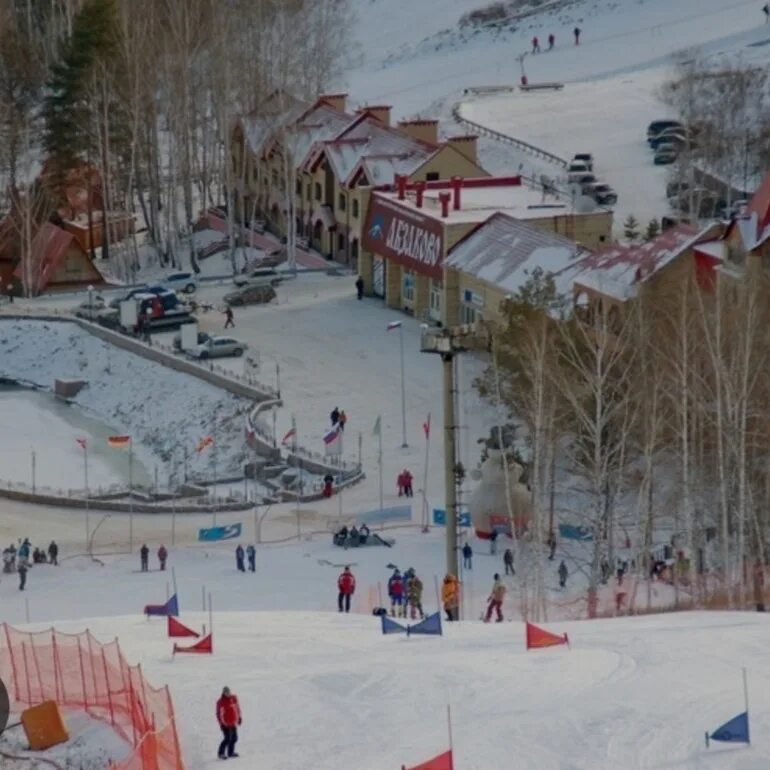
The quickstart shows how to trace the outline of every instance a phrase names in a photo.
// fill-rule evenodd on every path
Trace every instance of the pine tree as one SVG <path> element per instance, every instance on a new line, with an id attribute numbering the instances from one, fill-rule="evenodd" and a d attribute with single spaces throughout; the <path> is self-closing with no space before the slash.
<path id="1" fill-rule="evenodd" d="M 650 241 L 656 238 L 660 233 L 660 225 L 657 219 L 653 217 L 649 222 L 646 229 L 645 236 L 645 241 Z"/>
<path id="2" fill-rule="evenodd" d="M 634 241 L 639 237 L 639 224 L 633 214 L 629 214 L 624 223 L 624 236 L 627 240 Z"/>
<path id="3" fill-rule="evenodd" d="M 116 20 L 115 0 L 86 0 L 79 13 L 75 16 L 71 38 L 65 44 L 61 61 L 52 68 L 52 74 L 48 83 L 49 95 L 45 101 L 43 111 L 45 122 L 44 147 L 48 158 L 55 173 L 61 175 L 93 152 L 93 139 L 89 124 L 89 81 L 97 64 L 107 56 L 115 40 Z"/>

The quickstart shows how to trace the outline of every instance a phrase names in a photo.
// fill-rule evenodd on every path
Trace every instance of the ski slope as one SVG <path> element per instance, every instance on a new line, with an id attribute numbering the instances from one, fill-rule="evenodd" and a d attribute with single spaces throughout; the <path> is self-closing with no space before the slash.
<path id="1" fill-rule="evenodd" d="M 425 761 L 448 748 L 446 706 L 452 704 L 455 767 L 459 770 L 509 770 L 513 767 L 543 770 L 679 769 L 764 770 L 770 763 L 770 690 L 765 686 L 770 669 L 766 654 L 768 618 L 758 614 L 696 613 L 584 623 L 550 624 L 549 629 L 569 634 L 572 646 L 525 652 L 523 624 L 444 623 L 444 637 L 382 636 L 376 618 L 313 612 L 217 613 L 214 619 L 214 656 L 171 656 L 171 641 L 165 638 L 165 619 L 146 620 L 139 615 L 56 624 L 65 632 L 88 628 L 103 641 L 118 635 L 127 658 L 140 662 L 150 682 L 170 684 L 178 718 L 183 753 L 189 770 L 218 767 L 215 754 L 220 735 L 214 717 L 214 702 L 225 684 L 238 695 L 243 712 L 238 767 L 275 770 L 360 768 L 388 770 Z M 740 667 L 749 668 L 752 746 L 705 744 L 703 736 L 744 709 Z M 208 620 L 204 614 L 183 613 L 182 620 L 197 628 Z"/>

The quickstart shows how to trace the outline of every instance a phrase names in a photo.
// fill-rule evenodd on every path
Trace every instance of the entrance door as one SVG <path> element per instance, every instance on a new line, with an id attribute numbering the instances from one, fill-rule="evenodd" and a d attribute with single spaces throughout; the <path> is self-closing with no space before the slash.
<path id="1" fill-rule="evenodd" d="M 385 260 L 377 255 L 373 255 L 373 294 L 383 299 L 385 295 Z"/>

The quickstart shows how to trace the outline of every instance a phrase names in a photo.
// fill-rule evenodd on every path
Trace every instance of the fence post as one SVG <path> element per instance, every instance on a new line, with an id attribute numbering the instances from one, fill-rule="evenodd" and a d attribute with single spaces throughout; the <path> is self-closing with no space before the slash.
<path id="1" fill-rule="evenodd" d="M 7 623 L 2 623 L 5 631 L 6 641 L 10 653 L 11 661 L 11 666 L 14 677 L 14 688 L 15 700 L 19 701 L 21 700 L 19 686 L 19 678 L 10 637 L 10 631 Z"/>
<path id="2" fill-rule="evenodd" d="M 27 660 L 26 646 L 23 641 L 21 644 L 24 663 L 25 677 L 27 688 L 27 704 L 31 706 L 33 702 L 32 700 L 30 678 L 29 666 Z M 31 638 L 31 635 L 28 636 Z"/>
<path id="3" fill-rule="evenodd" d="M 110 720 L 112 725 L 115 726 L 114 710 L 112 702 L 110 686 L 104 645 L 101 645 L 101 654 L 104 673 L 107 696 L 110 715 Z"/>
<path id="4" fill-rule="evenodd" d="M 81 642 L 81 635 L 75 638 L 77 638 L 78 653 L 81 673 L 81 681 L 85 710 L 88 711 L 88 704 L 87 693 L 83 660 L 83 652 Z"/>
<path id="5" fill-rule="evenodd" d="M 92 636 L 89 630 L 86 630 L 86 634 L 88 643 L 89 659 L 89 664 L 91 669 L 93 686 L 94 701 L 95 705 L 99 706 L 99 690 L 97 685 L 95 668 L 94 655 L 92 648 Z"/>
<path id="6" fill-rule="evenodd" d="M 30 641 L 32 652 L 32 656 L 39 685 L 41 700 L 47 700 L 48 697 L 44 690 L 44 684 L 39 664 L 35 645 L 33 640 Z"/>
<path id="7" fill-rule="evenodd" d="M 65 699 L 63 689 L 63 683 L 61 677 L 61 672 L 58 657 L 58 648 L 56 640 L 56 633 L 53 627 L 51 629 L 51 635 L 53 656 L 54 676 L 56 695 L 57 702 L 63 703 Z"/>

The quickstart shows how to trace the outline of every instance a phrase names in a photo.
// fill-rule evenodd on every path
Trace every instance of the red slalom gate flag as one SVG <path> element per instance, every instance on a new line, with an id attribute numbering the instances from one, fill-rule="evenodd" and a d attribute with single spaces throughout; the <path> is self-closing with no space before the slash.
<path id="1" fill-rule="evenodd" d="M 402 770 L 453 770 L 453 755 L 452 748 L 446 752 L 422 764 L 408 768 L 402 765 Z"/>
<path id="2" fill-rule="evenodd" d="M 109 447 L 116 448 L 125 448 L 131 445 L 131 436 L 109 436 L 107 439 L 107 443 Z"/>
<path id="3" fill-rule="evenodd" d="M 559 635 L 549 632 L 532 624 L 526 623 L 526 645 L 527 649 L 534 649 L 560 645 L 569 645 L 569 640 L 567 634 Z"/>
<path id="4" fill-rule="evenodd" d="M 189 628 L 177 620 L 173 616 L 169 615 L 167 618 L 167 625 L 168 637 L 172 638 L 193 637 L 198 638 L 199 634 L 195 631 Z"/>

